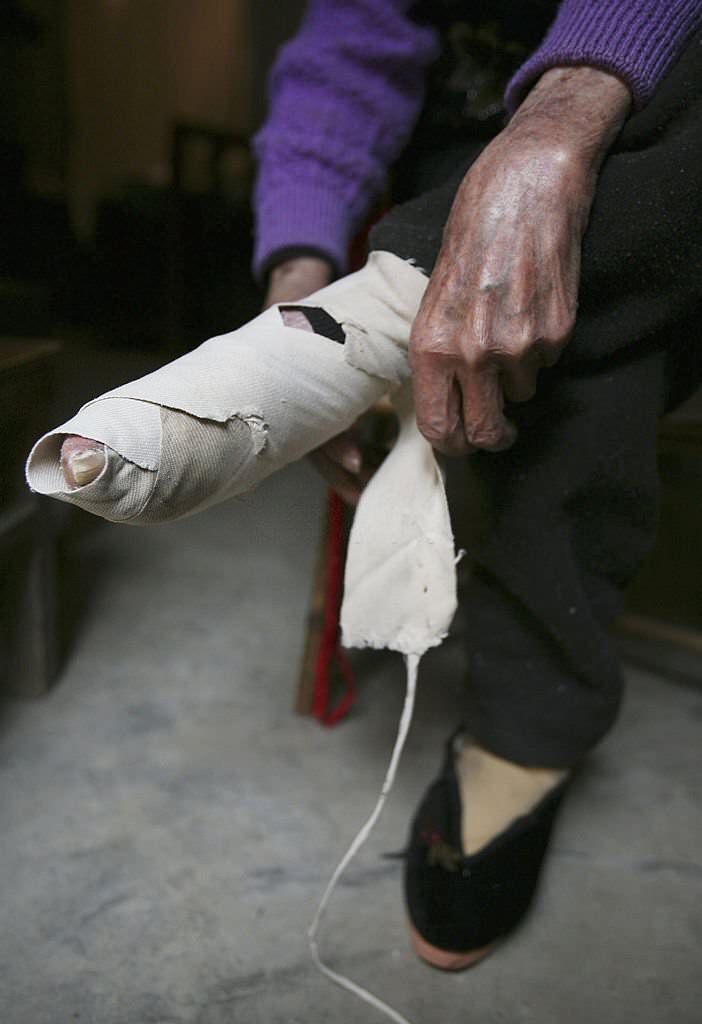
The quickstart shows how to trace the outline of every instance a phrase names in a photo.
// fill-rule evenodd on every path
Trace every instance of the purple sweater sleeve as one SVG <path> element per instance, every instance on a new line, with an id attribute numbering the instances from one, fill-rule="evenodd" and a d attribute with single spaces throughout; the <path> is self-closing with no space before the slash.
<path id="1" fill-rule="evenodd" d="M 507 109 L 512 114 L 530 88 L 544 71 L 556 66 L 590 65 L 612 72 L 629 85 L 636 110 L 647 104 L 659 83 L 679 56 L 694 31 L 702 26 L 702 0 L 562 0 L 558 13 L 543 42 L 510 81 L 505 96 Z"/>
<path id="2" fill-rule="evenodd" d="M 253 142 L 259 166 L 254 201 L 256 217 L 255 272 L 258 276 L 272 252 L 291 246 L 307 246 L 327 254 L 339 272 L 346 270 L 347 252 L 352 236 L 373 198 L 382 191 L 387 168 L 401 151 L 412 130 L 423 100 L 425 69 L 438 55 L 435 32 L 412 22 L 405 16 L 412 0 L 311 0 L 298 34 L 280 50 L 269 79 L 270 115 Z"/>
<path id="3" fill-rule="evenodd" d="M 258 276 L 272 253 L 290 247 L 309 247 L 327 255 L 340 273 L 345 270 L 349 241 L 375 195 L 382 190 L 386 169 L 402 149 L 416 121 L 423 97 L 424 71 L 438 53 L 435 32 L 412 22 L 406 15 L 412 0 L 310 0 L 305 18 L 295 38 L 280 50 L 269 80 L 271 114 L 254 141 L 259 167 L 254 202 L 257 222 L 254 267 Z M 562 0 L 556 17 L 542 44 L 512 78 L 505 95 L 507 110 L 512 113 L 541 74 L 553 66 L 592 65 L 615 73 L 629 85 L 637 109 L 645 105 L 702 21 L 702 0 Z"/>

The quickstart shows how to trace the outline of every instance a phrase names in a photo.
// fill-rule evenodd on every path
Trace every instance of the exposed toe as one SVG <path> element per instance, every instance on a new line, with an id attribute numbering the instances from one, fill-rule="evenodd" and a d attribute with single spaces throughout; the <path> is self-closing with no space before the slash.
<path id="1" fill-rule="evenodd" d="M 62 443 L 60 461 L 66 484 L 72 488 L 81 487 L 91 483 L 99 476 L 106 464 L 105 446 L 97 441 L 77 435 L 71 435 Z"/>

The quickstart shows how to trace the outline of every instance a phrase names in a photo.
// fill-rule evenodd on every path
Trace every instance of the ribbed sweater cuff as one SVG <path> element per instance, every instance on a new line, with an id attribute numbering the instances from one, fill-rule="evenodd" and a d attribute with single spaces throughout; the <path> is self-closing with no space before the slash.
<path id="1" fill-rule="evenodd" d="M 347 269 L 349 243 L 354 227 L 354 220 L 346 205 L 336 192 L 323 186 L 307 186 L 301 181 L 299 184 L 260 190 L 265 199 L 258 207 L 253 267 L 254 275 L 259 281 L 271 255 L 281 249 L 302 247 L 316 250 L 328 257 L 340 275 Z"/>
<path id="2" fill-rule="evenodd" d="M 635 109 L 640 109 L 649 101 L 658 84 L 678 57 L 695 29 L 699 27 L 702 20 L 702 0 L 602 0 L 564 0 L 557 16 L 541 46 L 517 72 L 508 85 L 505 95 L 505 105 L 512 114 L 536 80 L 548 69 L 557 66 L 590 65 L 609 71 L 625 81 L 631 90 Z"/>

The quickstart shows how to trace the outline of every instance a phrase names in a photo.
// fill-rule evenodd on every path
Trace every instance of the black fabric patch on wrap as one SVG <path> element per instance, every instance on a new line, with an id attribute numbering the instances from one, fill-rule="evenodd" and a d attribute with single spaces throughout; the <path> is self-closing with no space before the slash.
<path id="1" fill-rule="evenodd" d="M 314 332 L 341 345 L 345 343 L 346 337 L 342 326 L 335 321 L 333 317 L 322 308 L 292 305 L 279 306 L 281 313 L 288 311 L 303 312 Z"/>

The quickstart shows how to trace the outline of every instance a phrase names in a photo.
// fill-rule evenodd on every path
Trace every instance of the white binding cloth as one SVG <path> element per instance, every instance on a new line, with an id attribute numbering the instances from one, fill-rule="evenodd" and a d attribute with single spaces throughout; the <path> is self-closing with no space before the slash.
<path id="1" fill-rule="evenodd" d="M 323 308 L 343 327 L 345 344 L 283 324 L 279 308 L 272 307 L 244 327 L 209 341 L 155 372 L 100 396 L 34 444 L 27 463 L 27 480 L 32 490 L 78 505 L 109 520 L 138 525 L 173 520 L 251 489 L 270 473 L 299 458 L 349 426 L 388 390 L 394 395 L 401 427 L 397 445 L 364 493 L 358 508 L 350 542 L 342 619 L 343 641 L 350 646 L 388 647 L 406 654 L 419 654 L 443 640 L 455 608 L 454 548 L 443 485 L 431 448 L 417 431 L 411 402 L 407 353 L 410 328 L 428 280 L 418 269 L 390 253 L 373 253 L 365 267 L 294 305 Z M 61 443 L 67 434 L 80 434 L 106 445 L 106 464 L 96 481 L 72 490 L 65 484 L 59 461 Z"/>

